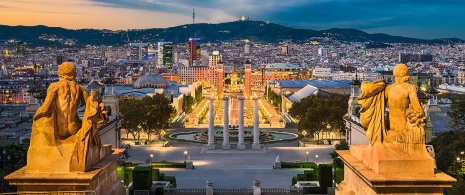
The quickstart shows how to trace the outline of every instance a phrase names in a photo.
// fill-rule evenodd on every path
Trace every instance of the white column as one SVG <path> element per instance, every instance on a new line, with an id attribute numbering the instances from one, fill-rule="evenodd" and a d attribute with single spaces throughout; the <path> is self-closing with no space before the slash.
<path id="1" fill-rule="evenodd" d="M 229 99 L 228 97 L 224 97 L 223 99 L 224 103 L 224 117 L 223 134 L 223 142 L 222 149 L 230 149 L 229 136 Z"/>
<path id="2" fill-rule="evenodd" d="M 245 149 L 244 138 L 244 102 L 245 98 L 244 97 L 240 97 L 238 98 L 239 102 L 239 112 L 238 117 L 239 123 L 238 142 L 237 149 Z"/>
<path id="3" fill-rule="evenodd" d="M 214 132 L 214 100 L 215 99 L 211 98 L 209 100 L 209 118 L 208 135 L 208 142 L 207 149 L 215 149 Z"/>
<path id="4" fill-rule="evenodd" d="M 252 149 L 261 149 L 259 141 L 259 114 L 258 103 L 258 99 L 256 98 L 253 99 L 254 103 L 254 125 L 253 140 Z"/>

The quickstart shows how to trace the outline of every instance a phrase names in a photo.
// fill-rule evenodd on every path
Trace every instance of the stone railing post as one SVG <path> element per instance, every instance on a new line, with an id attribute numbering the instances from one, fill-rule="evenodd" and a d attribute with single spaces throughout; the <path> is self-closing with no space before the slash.
<path id="1" fill-rule="evenodd" d="M 214 193 L 213 185 L 213 181 L 209 180 L 207 180 L 206 183 L 207 187 L 206 185 L 206 195 L 213 195 Z"/>
<path id="2" fill-rule="evenodd" d="M 261 188 L 260 186 L 261 182 L 257 180 L 254 180 L 253 183 L 253 195 L 261 195 Z"/>

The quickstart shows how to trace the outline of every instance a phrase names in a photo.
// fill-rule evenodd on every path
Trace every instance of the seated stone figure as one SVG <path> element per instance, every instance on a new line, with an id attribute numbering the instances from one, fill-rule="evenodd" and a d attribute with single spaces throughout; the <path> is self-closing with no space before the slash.
<path id="1" fill-rule="evenodd" d="M 395 66 L 393 73 L 396 81 L 388 87 L 383 79 L 373 82 L 363 82 L 361 86 L 362 94 L 356 99 L 362 106 L 360 113 L 360 117 L 362 125 L 365 129 L 366 135 L 371 145 L 378 143 L 392 143 L 403 144 L 399 148 L 410 155 L 417 153 L 424 153 L 424 132 L 426 121 L 423 109 L 420 104 L 416 92 L 416 87 L 408 83 L 409 76 L 408 67 L 404 64 L 399 64 Z M 389 109 L 389 124 L 386 123 L 385 115 L 386 101 Z"/>
<path id="2" fill-rule="evenodd" d="M 46 98 L 43 105 L 39 108 L 33 118 L 32 130 L 30 147 L 28 151 L 26 171 L 31 173 L 36 172 L 58 172 L 85 171 L 100 159 L 100 155 L 97 155 L 100 151 L 101 144 L 98 132 L 98 126 L 108 121 L 108 117 L 104 105 L 97 100 L 97 94 L 93 92 L 90 98 L 84 88 L 75 82 L 76 71 L 73 63 L 65 62 L 58 69 L 59 81 L 51 84 L 48 89 Z M 81 104 L 86 104 L 83 122 L 78 116 L 77 109 Z"/>

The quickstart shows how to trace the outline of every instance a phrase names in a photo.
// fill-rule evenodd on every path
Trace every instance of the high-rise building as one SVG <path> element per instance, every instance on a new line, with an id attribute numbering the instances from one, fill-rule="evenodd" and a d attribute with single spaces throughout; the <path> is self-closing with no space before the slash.
<path id="1" fill-rule="evenodd" d="M 194 64 L 194 60 L 195 61 L 199 62 L 201 58 L 199 57 L 201 56 L 200 41 L 202 39 L 198 38 L 189 38 L 189 55 L 190 53 L 189 60 L 189 66 L 191 66 Z"/>
<path id="2" fill-rule="evenodd" d="M 148 43 L 130 43 L 130 49 L 131 49 L 130 53 L 129 60 L 148 60 Z"/>
<path id="3" fill-rule="evenodd" d="M 399 60 L 401 63 L 416 62 L 429 62 L 433 60 L 433 58 L 431 54 L 420 54 L 404 53 L 400 53 L 399 56 Z"/>
<path id="4" fill-rule="evenodd" d="M 282 51 L 281 52 L 283 55 L 287 55 L 289 51 L 289 47 L 286 45 L 284 46 L 282 46 Z"/>
<path id="5" fill-rule="evenodd" d="M 158 42 L 158 67 L 166 66 L 168 69 L 172 69 L 173 63 L 173 46 L 172 42 Z"/>
<path id="6" fill-rule="evenodd" d="M 329 52 L 329 48 L 325 47 L 322 47 L 318 49 L 318 54 L 319 56 L 328 57 Z"/>
<path id="7" fill-rule="evenodd" d="M 244 46 L 244 54 L 249 54 L 250 52 L 250 48 L 251 48 L 250 44 L 246 43 Z"/>
<path id="8" fill-rule="evenodd" d="M 216 67 L 217 63 L 222 60 L 222 57 L 220 53 L 218 52 L 220 51 L 214 51 L 213 50 L 212 55 L 209 56 L 209 66 L 212 67 L 212 66 Z"/>

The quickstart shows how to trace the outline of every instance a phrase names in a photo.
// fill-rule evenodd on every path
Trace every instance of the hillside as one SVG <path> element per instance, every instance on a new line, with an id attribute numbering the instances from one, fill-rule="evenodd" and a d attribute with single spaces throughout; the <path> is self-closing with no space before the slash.
<path id="1" fill-rule="evenodd" d="M 25 42 L 29 45 L 36 46 L 63 46 L 68 42 L 72 42 L 78 45 L 120 45 L 128 43 L 128 36 L 130 42 L 149 42 L 154 43 L 160 41 L 171 41 L 175 43 L 187 42 L 190 37 L 198 37 L 202 39 L 202 42 L 217 42 L 244 39 L 259 42 L 267 42 L 274 43 L 285 40 L 291 40 L 297 42 L 306 41 L 312 38 L 316 38 L 329 37 L 336 40 L 352 42 L 369 42 L 392 43 L 436 43 L 465 42 L 457 38 L 428 40 L 389 35 L 380 33 L 375 34 L 371 34 L 355 29 L 345 29 L 335 28 L 318 31 L 307 29 L 297 29 L 276 24 L 257 21 L 235 21 L 217 24 L 189 24 L 167 28 L 136 29 L 125 31 L 114 31 L 108 30 L 86 29 L 73 30 L 55 27 L 39 26 L 10 26 L 0 25 L 0 42 L 4 42 L 12 39 Z"/>

